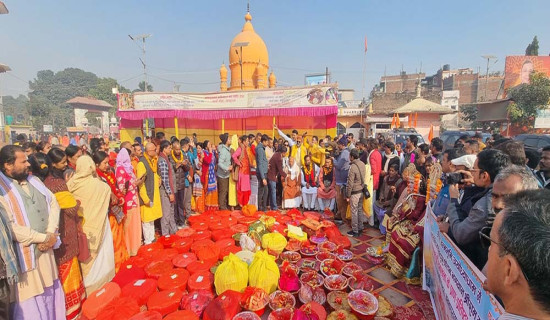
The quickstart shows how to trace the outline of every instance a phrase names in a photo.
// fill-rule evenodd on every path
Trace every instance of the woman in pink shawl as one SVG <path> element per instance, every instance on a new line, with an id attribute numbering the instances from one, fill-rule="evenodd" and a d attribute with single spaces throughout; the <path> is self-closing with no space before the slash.
<path id="1" fill-rule="evenodd" d="M 125 214 L 126 218 L 124 222 L 124 231 L 126 246 L 130 256 L 135 256 L 141 244 L 142 233 L 140 211 L 137 193 L 136 180 L 128 150 L 126 148 L 122 148 L 118 154 L 116 160 L 116 172 L 115 172 L 117 187 L 124 195 L 124 200 L 123 211 Z"/>

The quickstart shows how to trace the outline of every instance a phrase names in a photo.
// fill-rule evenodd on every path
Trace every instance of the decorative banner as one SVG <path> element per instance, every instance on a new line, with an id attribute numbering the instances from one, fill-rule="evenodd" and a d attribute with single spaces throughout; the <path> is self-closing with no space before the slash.
<path id="1" fill-rule="evenodd" d="M 136 93 L 132 96 L 121 94 L 119 98 L 118 108 L 119 112 L 169 110 L 210 110 L 255 109 L 290 108 L 303 107 L 324 107 L 337 106 L 337 102 L 338 92 L 336 87 L 326 85 L 322 86 L 293 88 L 282 88 L 252 91 L 233 91 L 214 93 L 195 94 L 181 93 Z"/>
<path id="2" fill-rule="evenodd" d="M 507 56 L 505 64 L 505 76 L 504 89 L 507 90 L 520 84 L 530 84 L 530 74 L 533 72 L 541 72 L 550 77 L 550 56 Z"/>
<path id="3" fill-rule="evenodd" d="M 503 313 L 503 309 L 493 296 L 483 289 L 482 284 L 485 277 L 481 273 L 461 252 L 447 235 L 440 232 L 437 225 L 435 216 L 428 205 L 424 233 L 424 268 L 423 289 L 429 291 L 436 318 L 441 319 L 486 320 L 497 319 Z"/>

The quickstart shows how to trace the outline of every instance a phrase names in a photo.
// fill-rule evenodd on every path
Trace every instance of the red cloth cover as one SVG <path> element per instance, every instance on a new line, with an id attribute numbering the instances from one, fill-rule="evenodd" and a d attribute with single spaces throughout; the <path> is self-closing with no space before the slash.
<path id="1" fill-rule="evenodd" d="M 158 280 L 158 286 L 159 290 L 165 290 L 178 289 L 185 292 L 187 286 L 187 282 L 190 275 L 188 271 L 184 269 L 178 268 L 179 269 L 174 269 L 161 275 Z"/>
<path id="2" fill-rule="evenodd" d="M 161 243 L 155 242 L 150 244 L 141 246 L 138 251 L 138 256 L 146 257 L 150 257 L 155 251 L 163 249 L 163 245 Z"/>
<path id="3" fill-rule="evenodd" d="M 189 310 L 181 310 L 174 312 L 166 316 L 163 320 L 199 320 L 199 318 L 193 311 Z"/>
<path id="4" fill-rule="evenodd" d="M 231 238 L 224 238 L 226 239 L 222 239 L 215 242 L 215 244 L 218 248 L 223 249 L 230 246 L 235 245 L 235 240 L 234 240 Z"/>
<path id="5" fill-rule="evenodd" d="M 204 247 L 205 247 L 216 244 L 213 241 L 209 239 L 204 239 L 202 240 L 198 240 L 193 243 L 190 248 L 190 249 L 193 253 L 197 254 L 199 250 L 200 250 Z"/>
<path id="6" fill-rule="evenodd" d="M 82 309 L 82 313 L 86 318 L 91 319 L 95 319 L 100 312 L 112 301 L 117 298 L 121 295 L 121 290 L 118 284 L 112 282 L 108 282 L 99 289 L 91 293 L 87 298 L 83 304 Z"/>
<path id="7" fill-rule="evenodd" d="M 202 272 L 205 271 L 209 272 L 212 267 L 217 261 L 217 259 L 215 261 L 211 260 L 205 261 L 199 260 L 191 262 L 187 267 L 187 272 L 188 270 L 190 274 L 194 274 L 198 272 Z M 218 252 L 218 256 L 217 258 L 219 257 L 219 250 Z"/>
<path id="8" fill-rule="evenodd" d="M 155 261 L 150 263 L 145 269 L 146 274 L 148 278 L 152 278 L 157 279 L 164 273 L 168 271 L 173 269 L 173 265 L 171 263 L 164 261 L 160 260 L 162 261 Z"/>
<path id="9" fill-rule="evenodd" d="M 216 241 L 223 239 L 231 238 L 235 232 L 234 232 L 229 228 L 231 227 L 225 227 L 225 228 L 220 230 L 216 230 L 212 232 L 212 238 L 215 242 Z"/>
<path id="10" fill-rule="evenodd" d="M 151 295 L 157 291 L 157 281 L 154 279 L 140 279 L 135 281 L 124 286 L 121 291 L 121 296 L 126 297 L 130 297 L 136 300 L 139 306 L 145 305 L 150 295 Z"/>
<path id="11" fill-rule="evenodd" d="M 110 302 L 97 316 L 96 320 L 126 320 L 139 313 L 140 311 L 140 307 L 134 298 L 128 297 L 120 297 Z"/>
<path id="12" fill-rule="evenodd" d="M 211 291 L 214 280 L 214 275 L 209 271 L 201 271 L 194 273 L 189 277 L 188 282 L 188 287 L 189 291 L 202 290 L 206 290 Z"/>
<path id="13" fill-rule="evenodd" d="M 129 320 L 162 320 L 162 316 L 159 312 L 155 311 L 144 311 L 142 312 L 137 314 L 130 318 Z"/>
<path id="14" fill-rule="evenodd" d="M 201 231 L 203 231 L 208 230 L 209 226 L 209 223 L 206 221 L 199 221 L 199 222 L 192 224 L 191 223 L 191 228 L 195 230 L 196 232 Z"/>
<path id="15" fill-rule="evenodd" d="M 164 316 L 170 313 L 177 311 L 180 303 L 183 296 L 183 292 L 178 289 L 173 289 L 171 290 L 166 290 L 154 293 L 149 297 L 147 304 L 147 309 L 153 311 L 157 311 Z"/>
<path id="16" fill-rule="evenodd" d="M 346 249 L 352 248 L 351 247 L 351 242 L 348 237 L 340 235 L 341 236 L 334 237 L 331 239 L 329 239 L 337 245 L 337 246 L 341 246 Z"/>
<path id="17" fill-rule="evenodd" d="M 231 215 L 231 211 L 229 210 L 218 210 L 220 211 L 216 211 L 215 214 L 221 217 L 229 217 Z"/>
<path id="18" fill-rule="evenodd" d="M 231 226 L 230 229 L 233 233 L 244 233 L 248 232 L 248 225 L 242 224 L 238 224 Z"/>
<path id="19" fill-rule="evenodd" d="M 187 253 L 180 254 L 173 258 L 172 261 L 173 265 L 178 268 L 185 268 L 191 263 L 198 260 L 195 254 L 191 252 L 185 252 Z"/>
<path id="20" fill-rule="evenodd" d="M 208 290 L 196 290 L 198 291 L 193 291 L 186 295 L 182 298 L 180 308 L 184 310 L 189 310 L 199 317 L 201 317 L 202 312 L 206 307 L 214 298 L 214 296 L 212 292 Z"/>
<path id="21" fill-rule="evenodd" d="M 157 243 L 158 242 L 162 244 L 164 248 L 171 248 L 174 243 L 175 242 L 181 238 L 176 234 L 172 235 L 168 235 L 162 236 L 157 239 Z"/>
<path id="22" fill-rule="evenodd" d="M 197 251 L 197 258 L 205 262 L 214 262 L 211 264 L 214 264 L 218 260 L 220 252 L 220 247 L 219 247 L 214 244 L 203 247 Z"/>
<path id="23" fill-rule="evenodd" d="M 223 260 L 224 256 L 225 257 L 231 253 L 235 254 L 240 251 L 242 250 L 241 247 L 235 245 L 231 245 L 231 246 L 223 248 L 220 252 L 219 260 Z"/>
<path id="24" fill-rule="evenodd" d="M 193 229 L 189 227 L 185 227 L 185 228 L 180 229 L 176 232 L 176 236 L 177 235 L 182 238 L 188 238 L 192 236 L 196 231 Z"/>
<path id="25" fill-rule="evenodd" d="M 132 264 L 125 265 L 127 266 L 122 266 L 116 274 L 112 281 L 118 284 L 122 288 L 127 284 L 132 282 L 136 280 L 145 278 L 146 276 L 144 269 Z"/>
<path id="26" fill-rule="evenodd" d="M 241 311 L 240 302 L 241 297 L 241 293 L 231 290 L 227 290 L 212 301 L 208 304 L 204 311 L 203 316 L 203 320 L 231 320 L 235 315 Z"/>
<path id="27" fill-rule="evenodd" d="M 173 248 L 177 250 L 179 254 L 180 253 L 184 253 L 189 251 L 193 241 L 191 238 L 184 238 L 177 241 L 173 244 Z"/>
<path id="28" fill-rule="evenodd" d="M 197 231 L 192 237 L 194 241 L 196 241 L 206 239 L 210 239 L 211 237 L 211 231 L 207 230 L 203 230 L 205 231 Z"/>

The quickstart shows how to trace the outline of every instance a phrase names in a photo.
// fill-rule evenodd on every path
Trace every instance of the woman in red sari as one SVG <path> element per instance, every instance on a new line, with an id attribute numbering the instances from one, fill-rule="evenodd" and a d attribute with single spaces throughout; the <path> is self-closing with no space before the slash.
<path id="1" fill-rule="evenodd" d="M 55 195 L 61 209 L 59 223 L 59 235 L 61 240 L 61 244 L 58 248 L 54 250 L 55 259 L 59 270 L 59 278 L 62 284 L 65 295 L 66 314 L 66 318 L 70 320 L 79 318 L 83 301 L 86 297 L 86 294 L 79 262 L 77 257 L 79 253 L 78 230 L 82 228 L 81 223 L 81 218 L 78 214 L 80 204 L 69 191 L 64 178 L 64 171 L 67 166 L 67 156 L 61 149 L 53 148 L 48 153 L 48 157 L 51 162 L 49 172 L 44 181 L 45 186 Z"/>
<path id="2" fill-rule="evenodd" d="M 248 155 L 248 137 L 245 135 L 239 138 L 239 146 L 236 151 L 232 154 L 232 158 L 235 164 L 239 166 L 239 177 L 237 183 L 237 196 L 238 202 L 241 207 L 248 204 L 251 193 L 250 167 L 250 163 Z"/>
<path id="3" fill-rule="evenodd" d="M 410 164 L 403 172 L 403 177 L 408 183 L 407 189 L 403 191 L 397 205 L 394 209 L 392 216 L 387 222 L 387 231 L 386 238 L 389 243 L 388 251 L 386 257 L 386 262 L 390 268 L 390 272 L 397 278 L 401 278 L 405 276 L 410 267 L 414 252 L 421 243 L 423 235 L 426 204 L 426 183 L 423 176 L 415 169 L 414 164 Z"/>
<path id="4" fill-rule="evenodd" d="M 123 262 L 127 260 L 129 256 L 125 241 L 124 230 L 124 223 L 123 221 L 125 217 L 122 207 L 124 204 L 124 195 L 118 190 L 115 176 L 108 163 L 109 159 L 108 155 L 103 151 L 97 151 L 93 154 L 92 158 L 97 167 L 96 171 L 100 179 L 107 183 L 111 189 L 111 199 L 109 207 L 109 221 L 111 228 L 113 239 L 115 262 L 115 272 L 119 272 L 118 271 Z"/>
<path id="5" fill-rule="evenodd" d="M 203 144 L 202 172 L 201 182 L 202 182 L 204 190 L 204 202 L 206 210 L 216 210 L 218 207 L 218 198 L 217 183 L 215 171 L 216 163 L 216 154 L 214 153 L 214 149 L 211 143 L 206 139 Z"/>

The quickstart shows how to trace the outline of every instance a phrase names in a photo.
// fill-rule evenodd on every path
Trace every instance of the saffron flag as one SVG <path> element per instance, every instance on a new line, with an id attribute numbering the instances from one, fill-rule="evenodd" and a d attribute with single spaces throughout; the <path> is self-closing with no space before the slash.
<path id="1" fill-rule="evenodd" d="M 414 114 L 410 113 L 408 117 L 408 127 L 411 128 L 412 128 L 412 115 Z"/>
<path id="2" fill-rule="evenodd" d="M 417 127 L 417 123 L 418 115 L 419 114 L 415 113 L 414 124 L 415 129 Z"/>
<path id="3" fill-rule="evenodd" d="M 402 127 L 401 126 L 399 115 L 400 114 L 396 113 L 396 127 L 398 128 Z"/>
<path id="4" fill-rule="evenodd" d="M 433 125 L 430 125 L 430 130 L 428 136 L 428 140 L 430 143 L 433 138 L 434 133 L 433 132 Z"/>
<path id="5" fill-rule="evenodd" d="M 367 50 L 367 38 L 365 35 L 364 46 L 364 51 L 366 54 Z"/>
<path id="6" fill-rule="evenodd" d="M 390 129 L 394 127 L 396 123 L 395 117 L 395 113 L 392 118 L 391 125 L 390 124 Z"/>

